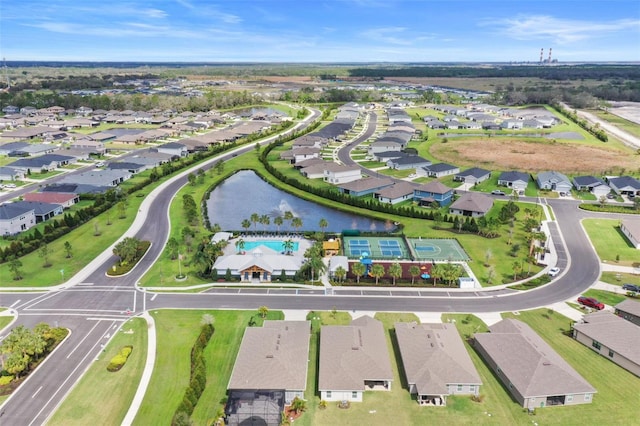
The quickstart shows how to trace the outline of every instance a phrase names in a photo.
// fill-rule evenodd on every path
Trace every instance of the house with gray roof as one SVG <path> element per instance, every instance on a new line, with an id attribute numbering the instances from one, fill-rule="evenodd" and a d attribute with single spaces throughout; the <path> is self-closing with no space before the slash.
<path id="1" fill-rule="evenodd" d="M 67 183 L 89 185 L 114 187 L 131 178 L 132 174 L 127 170 L 92 170 L 86 172 L 64 176 L 58 183 Z"/>
<path id="2" fill-rule="evenodd" d="M 403 145 L 396 141 L 387 140 L 383 141 L 376 141 L 371 143 L 368 148 L 368 155 L 374 155 L 379 152 L 397 151 L 401 151 L 403 149 Z"/>
<path id="3" fill-rule="evenodd" d="M 26 210 L 32 209 L 36 220 L 36 224 L 50 219 L 58 215 L 63 213 L 63 207 L 61 204 L 49 203 L 38 201 L 17 201 L 11 204 L 18 207 L 22 207 Z"/>
<path id="4" fill-rule="evenodd" d="M 42 192 L 57 192 L 61 193 L 84 194 L 94 194 L 103 193 L 112 188 L 113 187 L 102 185 L 95 185 L 79 183 L 62 183 L 58 182 L 53 184 L 49 184 L 40 190 Z"/>
<path id="5" fill-rule="evenodd" d="M 393 180 L 389 178 L 365 177 L 357 180 L 337 185 L 340 192 L 357 197 L 373 193 L 379 190 L 393 185 Z"/>
<path id="6" fill-rule="evenodd" d="M 640 326 L 640 302 L 636 301 L 632 299 L 627 299 L 614 306 L 615 314 L 624 319 L 636 325 L 636 326 Z"/>
<path id="7" fill-rule="evenodd" d="M 409 155 L 402 151 L 380 151 L 382 152 L 377 152 L 372 154 L 374 161 L 384 162 L 386 163 L 390 160 L 392 160 L 403 157 Z"/>
<path id="8" fill-rule="evenodd" d="M 405 375 L 410 393 L 417 396 L 418 404 L 425 406 L 446 406 L 448 395 L 478 395 L 482 382 L 456 328 L 453 324 L 442 323 L 436 324 L 405 323 L 395 323 L 395 331 Z"/>
<path id="9" fill-rule="evenodd" d="M 383 203 L 394 204 L 413 199 L 415 186 L 410 183 L 405 181 L 397 181 L 393 185 L 386 187 L 374 192 L 374 197 Z"/>
<path id="10" fill-rule="evenodd" d="M 598 198 L 605 196 L 611 192 L 611 188 L 600 178 L 589 175 L 583 176 L 575 176 L 573 179 L 573 184 L 576 190 L 581 191 L 587 191 L 592 193 Z"/>
<path id="11" fill-rule="evenodd" d="M 506 171 L 501 173 L 499 177 L 497 182 L 499 186 L 505 186 L 520 194 L 523 194 L 527 187 L 529 180 L 529 175 L 526 173 L 515 171 Z"/>
<path id="12" fill-rule="evenodd" d="M 132 161 L 122 161 L 118 162 L 109 162 L 106 166 L 105 170 L 125 170 L 132 174 L 136 174 L 153 167 L 154 166 L 147 166 L 147 165 Z"/>
<path id="13" fill-rule="evenodd" d="M 320 333 L 320 349 L 318 383 L 318 390 L 321 395 L 321 399 L 327 401 L 340 401 L 361 402 L 365 391 L 375 390 L 390 391 L 393 380 L 393 374 L 384 330 L 381 322 L 369 316 L 363 316 L 354 320 L 348 326 L 330 325 L 322 327 Z"/>
<path id="14" fill-rule="evenodd" d="M 481 217 L 488 213 L 493 206 L 493 198 L 481 193 L 475 192 L 467 192 L 462 195 L 449 206 L 449 213 L 454 214 L 471 217 Z"/>
<path id="15" fill-rule="evenodd" d="M 620 230 L 635 248 L 640 249 L 640 220 L 634 219 L 625 218 L 620 221 Z"/>
<path id="16" fill-rule="evenodd" d="M 568 177 L 562 173 L 555 171 L 546 171 L 538 174 L 536 178 L 536 182 L 539 188 L 545 190 L 550 190 L 556 192 L 570 192 L 573 185 Z"/>
<path id="17" fill-rule="evenodd" d="M 418 168 L 429 166 L 432 164 L 429 160 L 423 158 L 417 155 L 406 155 L 398 158 L 387 160 L 386 164 L 389 168 L 397 170 L 417 169 Z"/>
<path id="18" fill-rule="evenodd" d="M 413 198 L 421 205 L 430 205 L 435 202 L 441 206 L 445 206 L 451 203 L 451 200 L 453 196 L 453 189 L 437 181 L 432 181 L 414 188 L 414 194 Z"/>
<path id="19" fill-rule="evenodd" d="M 247 327 L 244 334 L 229 382 L 228 389 L 245 389 L 258 390 L 262 389 L 291 391 L 284 399 L 289 404 L 296 396 L 302 398 L 306 388 L 310 333 L 310 321 L 277 321 L 265 320 L 262 327 Z"/>
<path id="20" fill-rule="evenodd" d="M 0 235 L 14 235 L 27 230 L 36 225 L 35 213 L 33 207 L 29 207 L 24 205 L 17 205 L 14 203 L 6 203 L 0 205 Z"/>
<path id="21" fill-rule="evenodd" d="M 352 166 L 332 163 L 336 165 L 329 167 L 325 168 L 323 178 L 324 181 L 335 185 L 341 184 L 361 179 L 362 177 L 361 170 L 358 166 L 354 165 Z"/>
<path id="22" fill-rule="evenodd" d="M 22 179 L 25 177 L 25 171 L 23 170 L 5 166 L 0 166 L 0 181 L 12 181 Z"/>
<path id="23" fill-rule="evenodd" d="M 53 154 L 46 154 L 41 156 L 24 158 L 18 159 L 6 165 L 10 167 L 22 170 L 26 173 L 34 173 L 44 171 L 50 171 L 63 166 L 76 162 L 76 158 L 72 156 Z"/>
<path id="24" fill-rule="evenodd" d="M 450 164 L 444 163 L 437 163 L 427 166 L 416 169 L 416 174 L 420 176 L 434 177 L 437 178 L 459 173 L 460 171 L 459 167 Z"/>
<path id="25" fill-rule="evenodd" d="M 582 321 L 573 325 L 573 336 L 576 340 L 635 375 L 640 377 L 640 343 L 640 327 L 610 312 L 602 311 L 584 315 Z"/>
<path id="26" fill-rule="evenodd" d="M 158 152 L 168 154 L 173 156 L 182 157 L 186 156 L 188 153 L 187 147 L 183 144 L 175 142 L 172 142 L 160 145 L 156 148 Z"/>
<path id="27" fill-rule="evenodd" d="M 630 176 L 622 176 L 608 179 L 609 186 L 619 195 L 630 195 L 628 194 L 640 195 L 640 181 Z"/>
<path id="28" fill-rule="evenodd" d="M 496 375 L 504 384 L 515 400 L 524 408 L 531 409 L 553 406 L 591 403 L 596 390 L 581 376 L 547 343 L 526 324 L 520 321 L 508 318 L 490 326 L 490 333 L 476 333 L 474 337 L 474 347 Z"/>
<path id="29" fill-rule="evenodd" d="M 488 170 L 476 167 L 472 167 L 456 174 L 453 179 L 455 181 L 460 181 L 471 185 L 475 185 L 484 181 L 491 177 L 491 172 Z"/>

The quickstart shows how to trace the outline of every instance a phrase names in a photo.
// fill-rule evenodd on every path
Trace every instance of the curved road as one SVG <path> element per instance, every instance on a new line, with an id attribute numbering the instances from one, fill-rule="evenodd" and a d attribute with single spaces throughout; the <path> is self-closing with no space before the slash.
<path id="1" fill-rule="evenodd" d="M 167 308 L 216 308 L 255 309 L 263 304 L 273 309 L 327 310 L 334 307 L 341 310 L 401 311 L 414 312 L 497 312 L 530 309 L 568 299 L 584 291 L 599 278 L 599 261 L 577 218 L 586 217 L 587 213 L 577 210 L 577 202 L 550 199 L 558 223 L 549 225 L 563 274 L 551 284 L 526 292 L 480 290 L 447 292 L 409 289 L 334 289 L 332 295 L 325 294 L 324 290 L 268 289 L 214 289 L 197 294 L 148 293 L 136 287 L 136 283 L 162 251 L 169 232 L 168 207 L 174 195 L 187 181 L 188 170 L 147 196 L 141 214 L 127 234 L 152 241 L 152 247 L 143 260 L 128 276 L 116 279 L 105 278 L 104 272 L 115 260 L 108 249 L 102 256 L 71 280 L 75 285 L 43 293 L 3 293 L 1 304 L 12 308 L 19 314 L 17 323 L 30 326 L 43 320 L 72 329 L 71 336 L 49 358 L 42 367 L 32 374 L 0 409 L 0 423 L 15 425 L 42 424 L 54 410 L 124 320 L 133 314 L 152 309 Z M 375 118 L 371 118 L 368 128 L 359 140 L 364 140 L 375 131 Z M 208 168 L 220 158 L 225 159 L 235 154 L 230 153 L 213 159 L 198 167 Z M 236 155 L 254 148 L 248 146 L 236 150 Z"/>

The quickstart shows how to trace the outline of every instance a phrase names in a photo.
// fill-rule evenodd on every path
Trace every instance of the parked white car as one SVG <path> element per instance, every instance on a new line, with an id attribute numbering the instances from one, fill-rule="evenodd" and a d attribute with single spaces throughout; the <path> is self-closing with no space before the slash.
<path id="1" fill-rule="evenodd" d="M 553 267 L 548 271 L 548 275 L 552 277 L 553 277 L 559 274 L 560 270 L 561 269 L 557 267 Z"/>

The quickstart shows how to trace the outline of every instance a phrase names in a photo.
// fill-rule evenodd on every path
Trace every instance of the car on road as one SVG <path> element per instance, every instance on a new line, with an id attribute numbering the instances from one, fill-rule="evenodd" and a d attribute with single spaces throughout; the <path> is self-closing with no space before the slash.
<path id="1" fill-rule="evenodd" d="M 552 277 L 553 277 L 559 274 L 560 270 L 561 269 L 557 267 L 553 267 L 548 271 L 548 275 Z"/>
<path id="2" fill-rule="evenodd" d="M 640 286 L 628 283 L 626 283 L 622 285 L 622 289 L 624 290 L 631 291 L 635 292 L 640 293 Z"/>
<path id="3" fill-rule="evenodd" d="M 616 198 L 616 195 L 612 193 L 608 193 L 606 196 L 607 199 L 612 199 Z"/>
<path id="4" fill-rule="evenodd" d="M 498 190 L 494 190 L 490 193 L 493 195 L 506 195 L 504 191 Z"/>
<path id="5" fill-rule="evenodd" d="M 4 187 L 9 188 L 16 188 L 16 184 L 5 184 Z"/>
<path id="6" fill-rule="evenodd" d="M 591 297 L 590 297 L 580 296 L 582 297 L 578 297 L 578 301 L 581 305 L 600 310 L 604 309 L 604 304 L 596 299 Z"/>

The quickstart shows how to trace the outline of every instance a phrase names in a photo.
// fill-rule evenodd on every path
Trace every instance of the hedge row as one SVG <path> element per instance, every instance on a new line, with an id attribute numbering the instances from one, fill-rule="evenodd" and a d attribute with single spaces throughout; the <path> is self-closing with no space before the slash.
<path id="1" fill-rule="evenodd" d="M 171 424 L 174 426 L 184 424 L 185 418 L 189 419 L 201 396 L 206 387 L 206 368 L 204 355 L 203 353 L 214 332 L 214 328 L 212 324 L 204 324 L 191 350 L 191 365 L 190 382 L 185 391 L 182 402 L 175 411 Z"/>

